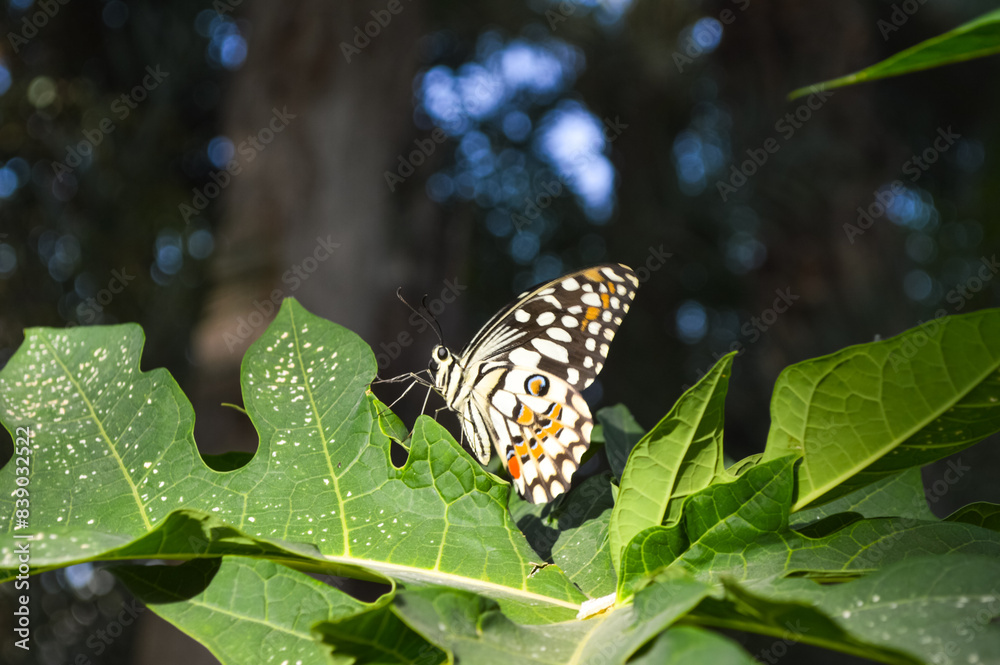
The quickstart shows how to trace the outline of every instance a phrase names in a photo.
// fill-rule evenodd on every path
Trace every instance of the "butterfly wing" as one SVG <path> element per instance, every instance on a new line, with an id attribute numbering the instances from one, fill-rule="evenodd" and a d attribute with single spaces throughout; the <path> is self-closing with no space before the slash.
<path id="1" fill-rule="evenodd" d="M 611 342 L 631 304 L 639 281 L 632 269 L 620 264 L 605 264 L 570 274 L 542 285 L 524 294 L 497 314 L 476 336 L 461 354 L 467 367 L 496 363 L 535 368 L 561 378 L 578 390 L 583 390 L 591 384 L 603 367 Z"/>
<path id="2" fill-rule="evenodd" d="M 532 503 L 548 502 L 568 489 L 572 476 L 589 444 L 593 421 L 586 402 L 577 390 L 556 376 L 541 374 L 537 369 L 516 367 L 506 371 L 502 384 L 488 400 L 481 400 L 480 407 L 487 410 L 496 435 L 495 445 L 519 493 Z"/>
<path id="3" fill-rule="evenodd" d="M 635 295 L 638 280 L 631 269 L 621 264 L 607 264 L 570 274 L 526 292 L 487 323 L 461 354 L 473 388 L 463 411 L 463 426 L 480 461 L 488 461 L 489 442 L 493 443 L 521 495 L 533 503 L 549 501 L 565 491 L 588 445 L 594 421 L 580 392 L 591 384 L 603 367 L 610 344 Z"/>

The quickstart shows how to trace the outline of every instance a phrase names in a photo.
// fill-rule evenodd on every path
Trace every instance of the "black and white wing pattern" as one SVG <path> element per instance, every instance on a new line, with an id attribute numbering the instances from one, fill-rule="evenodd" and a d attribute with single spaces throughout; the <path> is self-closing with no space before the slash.
<path id="1" fill-rule="evenodd" d="M 464 432 L 481 464 L 489 461 L 492 446 L 501 457 L 519 493 L 531 503 L 548 502 L 566 491 L 589 443 L 594 420 L 580 392 L 591 384 L 602 369 L 610 344 L 634 298 L 639 282 L 633 270 L 621 264 L 605 264 L 575 272 L 525 292 L 491 319 L 457 357 L 442 345 L 433 349 L 431 370 L 448 407 L 459 414 Z"/>

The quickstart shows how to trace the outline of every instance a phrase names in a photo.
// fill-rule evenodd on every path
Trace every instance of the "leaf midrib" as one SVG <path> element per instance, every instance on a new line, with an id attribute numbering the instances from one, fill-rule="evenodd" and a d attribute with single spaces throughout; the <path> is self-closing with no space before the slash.
<path id="1" fill-rule="evenodd" d="M 576 610 L 580 609 L 580 604 L 533 592 L 497 583 L 434 570 L 392 563 L 384 561 L 334 555 L 325 555 L 324 559 L 332 562 L 361 567 L 379 572 L 390 573 L 407 573 L 429 577 L 443 586 L 455 586 L 459 588 L 473 588 L 496 592 L 509 596 L 529 601 L 540 601 L 550 605 Z"/>
<path id="2" fill-rule="evenodd" d="M 342 526 L 343 542 L 343 550 L 345 555 L 350 555 L 349 535 L 345 512 L 345 504 L 339 486 L 339 479 L 335 472 L 329 450 L 329 446 L 323 426 L 323 417 L 317 407 L 309 378 L 306 374 L 305 367 L 301 353 L 301 347 L 298 328 L 295 322 L 295 310 L 289 307 L 290 326 L 295 346 L 295 352 L 300 374 L 303 378 L 304 388 L 309 400 L 310 406 L 316 420 L 315 427 L 319 435 L 328 469 L 333 485 L 334 493 L 337 499 L 338 508 L 337 513 Z"/>
<path id="3" fill-rule="evenodd" d="M 128 484 L 132 495 L 137 505 L 139 514 L 145 525 L 147 532 L 152 530 L 152 524 L 146 515 L 145 507 L 138 493 L 138 489 L 131 479 L 121 457 L 118 453 L 100 418 L 96 414 L 93 404 L 73 374 L 60 357 L 55 348 L 45 336 L 39 333 L 38 338 L 49 350 L 54 360 L 58 364 L 81 397 L 99 430 L 101 436 L 105 441 L 112 455 L 119 467 L 125 480 Z"/>
<path id="4" fill-rule="evenodd" d="M 696 438 L 708 407 L 714 397 L 720 381 L 725 376 L 725 372 L 718 372 L 712 381 L 711 388 L 703 400 L 698 411 L 698 421 L 690 426 L 690 436 L 686 436 L 687 444 L 684 452 L 678 460 L 682 463 L 685 456 Z M 658 521 L 662 520 L 671 502 L 675 498 L 676 483 L 679 472 L 679 465 L 674 471 L 673 477 L 665 499 L 661 502 L 657 502 L 655 498 L 649 498 L 657 507 L 660 516 Z M 613 542 L 611 551 L 612 557 L 612 561 L 616 569 L 621 565 L 621 552 L 628 544 L 631 539 L 631 537 L 620 544 L 620 548 L 616 548 Z M 617 512 L 623 512 L 624 508 L 619 511 L 618 507 L 620 503 L 620 495 L 618 500 L 616 500 L 609 523 L 609 538 L 612 523 L 614 523 L 613 530 L 619 534 L 621 533 L 618 522 L 620 521 L 614 517 Z M 654 433 L 659 428 L 659 424 L 636 443 L 632 450 L 633 453 L 637 451 L 647 437 L 651 437 Z M 644 529 L 640 529 L 631 536 L 634 537 Z M 618 562 L 615 561 L 615 552 L 618 551 Z M 660 463 L 650 455 L 649 457 L 655 462 Z M 626 470 L 629 464 L 626 461 Z M 669 432 L 665 437 L 671 436 Z M 625 474 L 623 470 L 623 482 Z M 639 493 L 648 498 L 640 491 Z M 631 452 L 628 459 L 631 459 Z M 683 395 L 681 399 L 686 398 Z M 640 488 L 634 488 L 638 491 Z M 652 524 L 648 526 L 653 526 L 656 524 Z"/>

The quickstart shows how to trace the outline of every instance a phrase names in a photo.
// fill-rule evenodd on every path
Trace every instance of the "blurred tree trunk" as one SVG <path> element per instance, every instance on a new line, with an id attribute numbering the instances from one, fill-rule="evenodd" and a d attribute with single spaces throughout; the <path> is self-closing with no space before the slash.
<path id="1" fill-rule="evenodd" d="M 342 44 L 355 45 L 355 29 L 373 21 L 371 10 L 385 10 L 383 4 L 299 0 L 281 3 L 247 2 L 244 16 L 249 20 L 248 59 L 232 81 L 224 116 L 224 133 L 238 146 L 236 158 L 244 167 L 223 192 L 224 218 L 218 233 L 211 294 L 193 340 L 193 357 L 199 369 L 192 386 L 198 420 L 198 441 L 204 453 L 254 446 L 257 438 L 243 414 L 220 407 L 221 401 L 240 403 L 239 366 L 245 349 L 263 332 L 273 315 L 261 318 L 254 314 L 282 297 L 295 296 L 308 310 L 347 326 L 376 346 L 387 318 L 400 325 L 397 313 L 383 314 L 387 308 L 400 309 L 393 295 L 397 286 L 420 282 L 411 276 L 422 268 L 406 257 L 403 231 L 415 238 L 432 238 L 438 209 L 426 203 L 414 208 L 394 199 L 414 189 L 390 192 L 383 172 L 394 169 L 397 155 L 411 145 L 416 132 L 412 120 L 412 82 L 420 60 L 416 43 L 423 29 L 421 0 L 408 1 L 379 33 L 345 55 Z M 255 137 L 277 117 L 274 127 L 288 123 L 250 159 L 241 157 L 239 146 L 248 137 Z M 421 254 L 429 264 L 438 258 L 429 250 Z"/>

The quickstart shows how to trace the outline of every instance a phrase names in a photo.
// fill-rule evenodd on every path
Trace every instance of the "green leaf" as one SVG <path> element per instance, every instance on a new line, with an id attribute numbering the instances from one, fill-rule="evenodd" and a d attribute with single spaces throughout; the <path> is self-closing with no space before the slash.
<path id="1" fill-rule="evenodd" d="M 834 500 L 886 476 L 923 465 L 964 449 L 1000 429 L 1000 310 L 994 309 L 934 320 L 887 340 L 850 347 L 830 355 L 789 366 L 777 379 L 771 406 L 772 423 L 763 459 L 774 459 L 791 453 L 804 455 L 797 472 L 798 494 L 793 510 Z"/>
<path id="2" fill-rule="evenodd" d="M 625 405 L 620 404 L 609 407 L 605 407 L 597 412 L 596 417 L 602 428 L 606 453 L 615 479 L 620 481 L 629 455 L 639 440 L 643 438 L 645 431 L 637 422 Z"/>
<path id="3" fill-rule="evenodd" d="M 911 653 L 914 661 L 944 665 L 1000 662 L 1000 586 L 1000 562 L 994 557 L 957 555 L 922 557 L 901 561 L 853 582 L 832 586 L 822 586 L 803 580 L 786 580 L 774 585 L 772 599 L 808 603 L 829 617 L 841 628 L 860 640 L 892 650 Z"/>
<path id="4" fill-rule="evenodd" d="M 680 521 L 674 525 L 650 527 L 636 535 L 623 553 L 618 593 L 619 600 L 624 600 L 648 577 L 675 564 L 693 574 L 709 579 L 744 567 L 748 553 L 771 542 L 783 547 L 782 532 L 787 531 L 788 509 L 792 499 L 794 457 L 787 457 L 752 467 L 731 482 L 711 485 L 688 498 Z"/>
<path id="5" fill-rule="evenodd" d="M 797 89 L 788 95 L 790 100 L 821 90 L 827 90 L 879 79 L 901 75 L 990 55 L 1000 52 L 1000 10 L 994 10 L 939 36 L 923 41 L 876 64 L 849 75 Z"/>
<path id="6" fill-rule="evenodd" d="M 532 504 L 511 493 L 511 511 L 520 529 L 542 561 L 557 564 L 588 597 L 594 598 L 614 593 L 617 577 L 611 561 L 608 539 L 608 527 L 613 501 L 609 474 L 589 478 L 576 486 L 560 500 L 551 504 Z"/>
<path id="7" fill-rule="evenodd" d="M 755 660 L 733 641 L 712 631 L 690 626 L 679 626 L 670 628 L 659 636 L 648 649 L 629 661 L 629 665 L 690 665 L 694 663 L 710 663 L 714 665 L 758 665 L 759 661 Z"/>
<path id="8" fill-rule="evenodd" d="M 512 662 L 538 664 L 601 665 L 624 662 L 629 656 L 695 606 L 709 591 L 710 587 L 689 578 L 679 578 L 657 584 L 644 590 L 644 605 L 615 608 L 591 618 L 546 625 L 523 625 L 510 620 L 493 601 L 461 590 L 428 587 L 400 592 L 391 607 L 372 611 L 382 613 L 390 611 L 398 615 L 410 627 L 455 656 L 457 662 L 481 665 L 508 665 Z"/>
<path id="9" fill-rule="evenodd" d="M 104 558 L 150 558 L 229 554 L 266 556 L 333 573 L 346 570 L 418 583 L 455 584 L 498 598 L 504 606 L 545 607 L 572 616 L 585 598 L 555 565 L 536 572 L 536 556 L 506 510 L 509 485 L 484 471 L 443 428 L 424 416 L 415 424 L 406 465 L 396 469 L 389 458 L 390 440 L 381 431 L 378 414 L 385 409 L 366 391 L 377 367 L 371 351 L 353 332 L 307 313 L 295 300 L 286 300 L 274 322 L 249 349 L 241 367 L 245 406 L 261 438 L 256 455 L 244 466 L 224 473 L 211 469 L 199 457 L 192 435 L 193 413 L 189 402 L 165 370 L 138 371 L 143 336 L 138 326 L 82 327 L 71 330 L 29 329 L 24 343 L 0 373 L 0 414 L 8 428 L 31 427 L 34 433 L 30 482 L 31 500 L 32 566 L 34 570 Z M 0 564 L 10 577 L 16 568 L 12 495 L 0 496 L 6 528 L 0 539 Z M 14 487 L 14 464 L 0 470 L 1 485 Z"/>
<path id="10" fill-rule="evenodd" d="M 1000 532 L 1000 505 L 987 502 L 978 502 L 964 506 L 945 518 L 946 521 L 970 524 L 995 531 Z"/>
<path id="11" fill-rule="evenodd" d="M 813 602 L 790 592 L 778 597 L 768 597 L 752 593 L 732 582 L 725 581 L 725 599 L 706 598 L 687 619 L 703 625 L 769 635 L 777 638 L 771 647 L 760 654 L 760 661 L 774 662 L 786 653 L 789 645 L 799 642 L 896 665 L 913 665 L 922 661 L 882 643 L 883 638 L 869 641 L 825 612 L 813 607 Z M 806 596 L 812 588 L 822 591 L 823 587 L 805 580 L 789 580 L 788 586 Z"/>
<path id="12" fill-rule="evenodd" d="M 202 455 L 203 460 L 208 467 L 216 471 L 231 471 L 243 467 L 253 458 L 254 454 L 247 451 L 230 451 L 225 453 L 214 455 Z"/>
<path id="13" fill-rule="evenodd" d="M 920 470 L 913 468 L 894 474 L 885 476 L 870 484 L 828 503 L 795 513 L 792 517 L 793 527 L 799 528 L 839 513 L 854 513 L 860 516 L 871 518 L 895 516 L 921 520 L 936 520 L 927 502 Z"/>
<path id="14" fill-rule="evenodd" d="M 862 519 L 858 516 L 819 531 L 817 539 L 787 527 L 794 483 L 792 456 L 755 466 L 730 483 L 713 485 L 687 499 L 681 521 L 673 526 L 656 526 L 643 531 L 632 540 L 624 558 L 618 596 L 621 601 L 658 571 L 680 569 L 704 581 L 741 580 L 764 585 L 777 578 L 792 574 L 805 575 L 830 581 L 850 579 L 904 559 L 935 554 L 949 555 L 956 553 L 1000 557 L 1000 534 L 973 525 L 901 518 Z"/>
<path id="15" fill-rule="evenodd" d="M 748 456 L 734 463 L 726 469 L 729 476 L 735 477 L 740 475 L 750 468 L 754 467 L 760 462 L 763 455 L 762 453 L 757 453 Z"/>
<path id="16" fill-rule="evenodd" d="M 620 488 L 611 517 L 609 533 L 612 559 L 616 570 L 620 570 L 624 549 L 636 534 L 649 527 L 677 520 L 685 498 L 705 487 L 717 476 L 724 474 L 722 443 L 724 420 L 724 405 L 731 365 L 735 352 L 725 356 L 697 383 L 683 394 L 668 414 L 634 446 L 623 473 Z"/>
<path id="17" fill-rule="evenodd" d="M 265 560 L 229 557 L 224 559 L 197 560 L 177 566 L 116 566 L 111 569 L 151 610 L 204 645 L 224 665 L 240 665 L 253 662 L 294 662 L 321 665 L 328 664 L 328 650 L 311 633 L 310 626 L 318 621 L 350 616 L 370 608 L 337 589 L 326 585 L 306 575 Z"/>
<path id="18" fill-rule="evenodd" d="M 881 518 L 856 521 L 837 531 L 816 539 L 783 534 L 782 539 L 787 544 L 785 548 L 762 546 L 748 552 L 745 566 L 736 572 L 746 571 L 744 579 L 764 579 L 792 573 L 805 573 L 829 581 L 854 577 L 900 561 L 924 556 L 962 554 L 1000 557 L 1000 534 L 974 525 L 916 520 L 905 518 Z"/>
<path id="19" fill-rule="evenodd" d="M 392 440 L 408 448 L 408 438 L 411 434 L 403 422 L 390 409 L 375 397 L 374 402 L 377 408 L 379 428 L 383 435 Z"/>
<path id="20" fill-rule="evenodd" d="M 446 653 L 413 630 L 391 611 L 373 611 L 336 621 L 322 621 L 312 628 L 333 652 L 334 656 L 349 657 L 349 665 L 387 665 L 391 664 L 408 665 L 435 665 L 453 662 Z"/>

